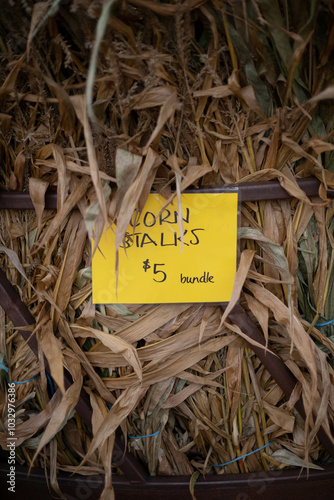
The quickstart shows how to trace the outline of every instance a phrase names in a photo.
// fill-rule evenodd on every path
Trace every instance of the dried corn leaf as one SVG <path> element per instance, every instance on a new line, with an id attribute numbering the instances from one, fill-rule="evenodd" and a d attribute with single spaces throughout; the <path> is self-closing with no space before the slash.
<path id="1" fill-rule="evenodd" d="M 302 467 L 302 468 L 306 467 L 310 469 L 321 470 L 323 470 L 323 468 L 316 465 L 309 461 L 305 461 L 295 454 L 285 449 L 281 449 L 276 451 L 270 456 L 279 462 L 286 465 L 291 465 L 297 467 Z"/>
<path id="2" fill-rule="evenodd" d="M 73 378 L 73 384 L 67 389 L 60 402 L 53 414 L 44 432 L 41 440 L 34 455 L 32 462 L 36 459 L 36 457 L 41 450 L 56 434 L 64 425 L 66 423 L 77 403 L 79 398 L 82 385 L 82 377 L 80 363 L 72 357 L 68 359 L 64 358 L 71 363 L 67 366 Z"/>
<path id="3" fill-rule="evenodd" d="M 64 370 L 63 366 L 64 362 L 64 359 L 60 342 L 56 337 L 53 330 L 52 322 L 48 321 L 37 333 L 37 338 L 43 352 L 49 364 L 52 377 L 61 391 L 64 396 L 65 391 L 64 380 Z"/>
<path id="4" fill-rule="evenodd" d="M 111 436 L 122 422 L 133 410 L 136 406 L 140 398 L 143 397 L 146 391 L 141 385 L 137 383 L 123 391 L 103 420 L 102 423 L 97 430 L 86 455 L 81 465 L 85 463 L 92 453 Z"/>
<path id="5" fill-rule="evenodd" d="M 118 250 L 124 238 L 128 226 L 143 189 L 148 176 L 150 175 L 151 170 L 157 168 L 161 161 L 158 155 L 153 150 L 149 148 L 144 162 L 135 180 L 125 194 L 123 198 L 118 217 L 116 230 L 115 241 L 116 251 Z"/>
<path id="6" fill-rule="evenodd" d="M 81 327 L 77 325 L 72 325 L 73 330 L 78 330 L 82 329 L 90 332 L 91 336 L 97 338 L 107 347 L 113 352 L 117 354 L 121 354 L 126 360 L 133 368 L 139 379 L 142 380 L 142 367 L 137 354 L 136 350 L 133 346 L 123 339 L 114 335 L 108 334 L 99 330 L 93 328 L 87 327 Z"/>

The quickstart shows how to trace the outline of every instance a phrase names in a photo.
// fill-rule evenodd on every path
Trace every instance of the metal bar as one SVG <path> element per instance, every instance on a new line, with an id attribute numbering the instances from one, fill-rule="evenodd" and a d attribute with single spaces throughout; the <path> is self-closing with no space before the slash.
<path id="1" fill-rule="evenodd" d="M 244 183 L 238 184 L 241 201 L 259 201 L 291 198 L 291 195 L 282 187 L 278 181 L 270 181 L 268 182 Z M 304 191 L 306 195 L 312 197 L 318 195 L 320 185 L 320 181 L 314 177 L 309 177 L 311 178 L 296 179 L 299 187 Z M 328 190 L 328 196 L 333 196 L 334 190 Z"/>
<path id="2" fill-rule="evenodd" d="M 282 187 L 278 181 L 267 181 L 269 182 L 246 183 L 241 183 L 233 185 L 221 186 L 206 186 L 193 192 L 208 192 L 212 193 L 221 191 L 223 187 L 228 188 L 238 187 L 240 198 L 242 202 L 251 201 L 260 201 L 278 199 L 286 199 L 292 196 Z M 29 193 L 12 191 L 0 191 L 0 209 L 20 209 L 33 210 L 34 207 L 31 199 Z M 320 181 L 314 177 L 308 178 L 296 179 L 299 186 L 308 196 L 317 196 L 320 184 Z M 50 190 L 45 194 L 45 209 L 57 209 L 57 192 Z M 329 197 L 334 197 L 334 189 L 329 189 L 327 193 Z"/>
<path id="3" fill-rule="evenodd" d="M 255 353 L 288 398 L 289 398 L 296 385 L 297 381 L 292 373 L 277 354 L 276 355 L 269 345 L 266 350 L 255 345 L 250 342 L 250 347 Z M 265 340 L 258 329 L 240 305 L 236 305 L 227 317 L 240 328 L 250 339 L 255 341 L 265 347 L 266 345 Z M 321 443 L 331 456 L 334 458 L 334 445 L 333 443 L 322 427 L 320 427 L 317 436 Z M 302 397 L 296 402 L 295 406 L 302 418 L 306 418 Z"/>
<path id="4" fill-rule="evenodd" d="M 0 305 L 4 310 L 15 326 L 18 327 L 34 325 L 35 321 L 27 307 L 21 300 L 18 294 L 6 277 L 4 272 L 0 269 Z M 138 463 L 133 454 L 125 451 L 125 446 L 116 435 L 113 454 L 113 462 L 120 467 L 131 483 L 137 483 L 145 482 L 147 478 L 147 474 L 140 464 Z M 91 430 L 92 426 L 91 421 L 92 411 L 87 393 L 82 388 L 79 400 L 76 407 L 76 410 L 89 429 Z M 31 332 L 20 330 L 21 335 L 25 339 L 36 356 L 38 356 L 38 344 L 35 336 L 31 336 Z M 72 384 L 72 377 L 68 371 L 64 369 L 64 380 L 66 389 Z M 46 358 L 45 361 L 46 370 L 50 373 L 49 367 Z"/>
<path id="5" fill-rule="evenodd" d="M 6 209 L 29 210 L 34 210 L 34 206 L 32 202 L 31 198 L 28 192 L 6 191 L 0 191 L 0 209 Z M 47 190 L 45 197 L 45 208 L 50 210 L 57 209 L 57 192 L 55 191 Z"/>
<path id="6" fill-rule="evenodd" d="M 292 197 L 281 185 L 278 181 L 272 180 L 274 181 L 262 181 L 250 183 L 245 183 L 241 182 L 237 184 L 226 185 L 222 186 L 204 186 L 198 189 L 190 189 L 192 193 L 200 192 L 211 193 L 215 193 L 224 192 L 224 190 L 233 190 L 233 188 L 238 188 L 240 202 L 255 201 L 261 201 L 279 199 L 287 199 Z M 308 177 L 310 178 L 296 179 L 298 186 L 304 191 L 307 196 L 317 196 L 321 182 L 316 177 Z M 327 194 L 329 197 L 334 196 L 334 190 L 328 189 Z"/>

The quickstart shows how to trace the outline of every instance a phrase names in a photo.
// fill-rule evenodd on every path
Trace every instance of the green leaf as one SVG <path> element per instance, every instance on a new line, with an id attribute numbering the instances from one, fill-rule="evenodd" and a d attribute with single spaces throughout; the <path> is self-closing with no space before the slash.
<path id="1" fill-rule="evenodd" d="M 95 116 L 93 109 L 92 103 L 94 82 L 96 72 L 97 62 L 99 50 L 107 25 L 110 13 L 111 8 L 113 4 L 117 0 L 108 0 L 103 3 L 102 10 L 101 14 L 96 27 L 96 37 L 94 45 L 91 56 L 86 86 L 87 112 L 88 117 L 93 121 L 96 121 Z"/>
<path id="2" fill-rule="evenodd" d="M 269 24 L 270 34 L 281 60 L 282 66 L 285 76 L 287 75 L 287 71 L 292 57 L 292 48 L 291 48 L 289 35 L 282 30 L 286 28 L 277 0 L 257 0 L 264 18 L 267 22 Z"/>
<path id="3" fill-rule="evenodd" d="M 196 498 L 194 492 L 195 485 L 197 481 L 199 476 L 200 476 L 200 472 L 198 471 L 195 471 L 191 477 L 189 485 L 189 490 L 192 497 L 192 500 L 196 500 Z"/>
<path id="4" fill-rule="evenodd" d="M 266 116 L 268 116 L 271 102 L 271 96 L 266 84 L 262 80 L 260 77 L 252 59 L 252 54 L 244 42 L 241 36 L 232 24 L 229 21 L 228 25 L 229 33 L 235 50 L 237 54 L 240 65 L 244 69 L 246 78 L 248 84 L 253 86 L 256 98 Z"/>

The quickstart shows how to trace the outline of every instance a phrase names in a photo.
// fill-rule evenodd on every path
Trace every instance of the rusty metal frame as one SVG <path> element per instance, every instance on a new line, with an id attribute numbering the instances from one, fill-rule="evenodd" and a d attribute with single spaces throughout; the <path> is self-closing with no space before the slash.
<path id="1" fill-rule="evenodd" d="M 141 498 L 156 498 L 157 490 L 161 491 L 159 498 L 170 498 L 171 491 L 175 489 L 175 498 L 184 498 L 183 492 L 186 483 L 188 489 L 189 478 L 151 478 L 134 456 L 124 449 L 124 445 L 120 438 L 116 436 L 113 458 L 113 462 L 125 473 L 125 478 L 119 477 L 114 484 L 118 481 L 120 490 L 127 491 L 127 499 L 132 485 L 136 492 L 142 491 Z M 293 374 L 269 346 L 265 349 L 253 344 L 253 340 L 265 347 L 265 339 L 240 305 L 236 305 L 229 315 L 229 319 L 238 326 L 250 339 L 250 346 L 285 394 L 289 398 L 297 382 Z M 35 321 L 28 309 L 7 279 L 4 272 L 0 270 L 0 304 L 15 326 L 19 327 L 33 325 Z M 250 184 L 238 184 L 241 201 L 257 201 L 289 198 L 290 196 L 276 181 Z M 34 209 L 32 202 L 28 193 L 7 192 L 3 191 L 0 194 L 0 209 Z M 205 479 L 201 478 L 198 483 L 200 489 L 203 482 L 206 491 L 210 488 L 210 497 L 219 498 L 212 495 L 211 488 L 221 492 L 221 488 L 229 488 L 236 480 L 239 482 L 245 479 L 246 474 L 236 475 L 229 479 L 225 476 L 209 476 Z M 91 418 L 92 412 L 87 394 L 82 390 L 76 410 L 88 427 L 91 428 Z M 317 196 L 320 183 L 316 178 L 298 179 L 298 183 L 308 196 Z M 316 435 L 330 455 L 334 458 L 334 443 L 322 427 Z M 37 342 L 34 336 L 30 337 L 30 331 L 20 331 L 21 335 L 27 340 L 33 352 L 37 355 L 38 349 Z M 56 192 L 46 193 L 46 209 L 55 209 L 57 202 Z M 332 488 L 334 484 L 334 467 L 330 468 L 324 473 Z M 305 419 L 305 413 L 302 397 L 297 402 L 295 406 L 300 415 Z M 67 388 L 72 382 L 70 374 L 65 371 L 65 381 Z M 293 475 L 285 473 L 285 477 L 297 479 Z M 271 498 L 276 498 L 274 489 L 270 494 Z M 333 196 L 334 191 L 330 190 L 327 196 Z M 266 480 L 262 473 L 261 478 L 262 482 Z M 256 498 L 262 498 L 257 494 Z M 245 498 L 254 498 L 250 496 Z"/>

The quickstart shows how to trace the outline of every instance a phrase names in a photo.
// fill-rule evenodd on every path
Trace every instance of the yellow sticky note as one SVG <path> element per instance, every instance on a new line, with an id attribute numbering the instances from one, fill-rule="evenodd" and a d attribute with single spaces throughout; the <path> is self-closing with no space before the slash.
<path id="1" fill-rule="evenodd" d="M 229 302 L 232 291 L 236 269 L 237 251 L 237 219 L 238 197 L 237 191 L 227 193 L 185 193 L 181 195 L 182 205 L 183 247 L 181 252 L 181 228 L 176 198 L 167 208 L 162 209 L 166 200 L 159 194 L 150 194 L 139 219 L 129 224 L 124 244 L 119 250 L 119 267 L 118 286 L 116 291 L 115 258 L 115 228 L 110 228 L 103 233 L 92 263 L 93 303 L 166 303 Z"/>

